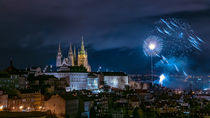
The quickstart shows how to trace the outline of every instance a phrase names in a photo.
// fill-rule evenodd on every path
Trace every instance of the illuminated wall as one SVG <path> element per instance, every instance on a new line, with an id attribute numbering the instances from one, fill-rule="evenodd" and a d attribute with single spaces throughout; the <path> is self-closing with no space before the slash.
<path id="1" fill-rule="evenodd" d="M 69 85 L 70 86 L 66 88 L 66 91 L 79 90 L 87 89 L 87 85 L 88 73 L 70 73 L 69 78 L 69 83 L 70 81 Z"/>
<path id="2" fill-rule="evenodd" d="M 99 88 L 99 78 L 97 77 L 88 77 L 87 84 L 87 89 L 90 90 L 95 90 Z"/>
<path id="3" fill-rule="evenodd" d="M 65 78 L 70 76 L 70 73 L 68 72 L 64 73 L 66 72 L 60 73 L 62 72 L 50 72 L 48 73 L 43 73 L 46 75 L 53 75 L 55 77 L 60 79 L 61 78 Z"/>
<path id="4" fill-rule="evenodd" d="M 127 86 L 128 84 L 128 76 L 104 76 L 104 82 L 109 86 L 115 88 L 124 89 L 126 84 Z"/>

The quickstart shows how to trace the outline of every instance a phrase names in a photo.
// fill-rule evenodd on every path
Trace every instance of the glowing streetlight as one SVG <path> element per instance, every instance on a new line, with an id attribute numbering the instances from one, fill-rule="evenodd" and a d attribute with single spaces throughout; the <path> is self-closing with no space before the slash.
<path id="1" fill-rule="evenodd" d="M 23 106 L 19 106 L 19 109 L 22 110 L 23 108 Z"/>
<path id="2" fill-rule="evenodd" d="M 163 40 L 156 36 L 151 36 L 147 38 L 144 42 L 143 46 L 143 50 L 146 56 L 151 56 L 151 57 L 159 55 L 160 51 L 161 52 L 163 44 L 162 41 Z"/>
<path id="3" fill-rule="evenodd" d="M 0 110 L 3 110 L 3 105 L 1 105 L 0 108 Z"/>
<path id="4" fill-rule="evenodd" d="M 154 82 L 153 75 L 153 60 L 152 58 L 159 55 L 160 51 L 161 53 L 163 42 L 162 44 L 162 39 L 158 38 L 160 37 L 154 36 L 149 36 L 144 42 L 143 46 L 143 50 L 146 56 L 150 56 L 151 58 L 151 77 L 153 82 Z"/>

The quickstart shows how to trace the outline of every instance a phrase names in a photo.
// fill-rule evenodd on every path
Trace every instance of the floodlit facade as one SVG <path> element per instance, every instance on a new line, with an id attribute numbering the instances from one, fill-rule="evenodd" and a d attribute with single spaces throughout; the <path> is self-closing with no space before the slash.
<path id="1" fill-rule="evenodd" d="M 81 70 L 85 68 L 86 67 L 80 67 L 76 66 L 69 69 L 72 70 L 68 72 L 64 72 L 44 73 L 48 75 L 53 75 L 58 78 L 66 78 L 67 82 L 69 86 L 65 87 L 67 92 L 75 90 L 97 90 L 102 87 L 101 82 L 103 81 L 105 85 L 109 86 L 113 88 L 124 89 L 126 85 L 129 85 L 128 81 L 128 77 L 125 73 L 121 72 L 110 72 L 94 73 L 90 73 L 84 70 L 85 71 Z"/>
<path id="2" fill-rule="evenodd" d="M 53 75 L 55 77 L 60 79 L 61 78 L 68 78 L 70 76 L 70 72 L 46 72 L 45 75 Z"/>
<path id="3" fill-rule="evenodd" d="M 102 72 L 104 82 L 105 84 L 111 87 L 120 89 L 124 89 L 127 84 L 128 86 L 128 77 L 125 73 L 121 72 L 104 72 L 103 74 Z"/>
<path id="4" fill-rule="evenodd" d="M 99 87 L 99 78 L 96 76 L 88 76 L 87 83 L 87 89 L 90 90 L 97 90 Z"/>
<path id="5" fill-rule="evenodd" d="M 80 90 L 87 89 L 87 83 L 88 73 L 78 73 L 80 72 L 76 73 L 77 72 L 73 73 L 70 73 L 69 80 L 70 84 L 69 82 L 69 87 L 66 87 L 66 91 Z"/>
<path id="6" fill-rule="evenodd" d="M 72 48 L 71 43 L 69 49 L 68 56 L 67 58 L 63 58 L 63 57 L 60 44 L 59 45 L 59 46 L 56 59 L 56 66 L 58 69 L 58 71 L 63 71 L 61 72 L 69 70 L 69 67 L 72 66 L 81 66 L 81 65 L 85 67 L 89 73 L 91 70 L 91 68 L 89 64 L 88 63 L 88 55 L 86 50 L 85 50 L 83 38 L 82 36 L 81 48 L 78 52 L 78 56 L 76 53 L 76 51 L 75 47 L 73 52 Z"/>
<path id="7" fill-rule="evenodd" d="M 127 86 L 128 84 L 128 76 L 104 76 L 104 82 L 109 86 L 115 88 L 124 89 L 126 84 Z"/>

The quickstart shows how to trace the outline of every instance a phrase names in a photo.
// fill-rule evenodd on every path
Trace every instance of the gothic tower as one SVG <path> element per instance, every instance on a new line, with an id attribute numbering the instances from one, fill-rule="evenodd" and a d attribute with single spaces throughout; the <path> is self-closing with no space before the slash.
<path id="1" fill-rule="evenodd" d="M 78 54 L 78 66 L 83 65 L 87 70 L 89 73 L 91 70 L 91 69 L 88 63 L 88 56 L 86 50 L 85 52 L 83 37 L 82 35 L 81 49 Z"/>
<path id="2" fill-rule="evenodd" d="M 77 61 L 76 52 L 76 48 L 74 46 L 74 54 L 73 52 L 74 63 L 75 67 L 77 65 Z"/>
<path id="3" fill-rule="evenodd" d="M 57 54 L 56 63 L 56 67 L 60 67 L 62 64 L 62 53 L 60 45 L 60 44 L 59 42 L 59 46 Z"/>
<path id="4" fill-rule="evenodd" d="M 69 66 L 74 66 L 75 65 L 74 62 L 74 55 L 72 49 L 72 45 L 70 43 L 69 53 L 68 54 Z"/>

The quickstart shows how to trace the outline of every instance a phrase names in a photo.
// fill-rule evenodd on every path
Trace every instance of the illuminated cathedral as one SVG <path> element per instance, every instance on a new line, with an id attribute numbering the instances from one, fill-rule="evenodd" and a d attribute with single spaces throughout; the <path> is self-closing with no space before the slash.
<path id="1" fill-rule="evenodd" d="M 77 55 L 75 47 L 73 52 L 72 45 L 70 44 L 68 55 L 68 57 L 63 58 L 63 57 L 60 44 L 59 45 L 59 46 L 56 59 L 56 66 L 58 69 L 58 71 L 63 71 L 68 70 L 70 66 L 84 66 L 87 70 L 89 73 L 91 70 L 91 68 L 89 64 L 88 63 L 88 55 L 86 50 L 85 50 L 83 37 L 82 36 L 81 48 L 82 49 L 78 50 L 78 54 Z"/>

